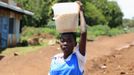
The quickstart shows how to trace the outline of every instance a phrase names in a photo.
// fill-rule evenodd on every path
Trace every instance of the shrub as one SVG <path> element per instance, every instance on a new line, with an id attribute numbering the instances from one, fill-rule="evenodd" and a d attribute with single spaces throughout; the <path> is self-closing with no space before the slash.
<path id="1" fill-rule="evenodd" d="M 115 28 L 111 28 L 107 25 L 95 25 L 97 26 L 88 27 L 87 34 L 87 40 L 96 40 L 94 39 L 98 36 L 104 36 L 102 35 L 110 36 L 114 36 L 125 33 L 126 32 L 122 29 L 124 28 L 117 28 L 119 27 Z"/>
<path id="2" fill-rule="evenodd" d="M 47 27 L 52 28 L 56 28 L 55 21 L 50 20 L 47 24 Z"/>
<path id="3" fill-rule="evenodd" d="M 106 35 L 110 29 L 107 25 L 97 25 L 95 26 L 89 27 L 88 30 L 88 34 L 91 34 L 97 37 L 97 36 L 102 35 Z"/>
<path id="4" fill-rule="evenodd" d="M 110 29 L 110 30 L 107 35 L 112 36 L 114 36 L 125 33 L 123 29 L 117 28 L 114 28 Z"/>
<path id="5" fill-rule="evenodd" d="M 97 25 L 93 26 L 88 26 L 87 31 L 87 40 L 95 40 L 96 37 L 105 35 L 108 36 L 115 36 L 120 34 L 125 33 L 125 32 L 124 28 L 112 28 L 112 29 L 107 25 Z M 50 34 L 54 36 L 58 39 L 59 37 L 59 33 L 57 32 L 55 27 L 51 26 L 48 26 L 44 27 L 37 28 L 33 27 L 25 27 L 24 26 L 22 35 L 21 40 L 26 40 L 32 36 L 32 35 L 46 33 Z M 80 30 L 78 27 L 76 35 L 78 38 L 77 40 L 79 40 L 80 34 Z M 131 31 L 133 30 L 132 28 Z"/>

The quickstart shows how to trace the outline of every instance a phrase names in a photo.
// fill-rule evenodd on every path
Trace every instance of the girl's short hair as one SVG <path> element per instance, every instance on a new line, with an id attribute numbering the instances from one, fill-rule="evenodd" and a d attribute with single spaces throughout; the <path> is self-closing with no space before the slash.
<path id="1" fill-rule="evenodd" d="M 72 35 L 75 41 L 76 41 L 76 32 L 68 32 L 64 33 L 60 33 L 60 38 L 61 40 L 62 36 L 67 35 Z"/>

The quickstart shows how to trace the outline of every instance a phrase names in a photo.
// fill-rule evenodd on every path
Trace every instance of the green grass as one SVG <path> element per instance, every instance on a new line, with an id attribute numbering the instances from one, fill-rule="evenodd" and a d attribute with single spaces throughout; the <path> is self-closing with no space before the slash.
<path id="1" fill-rule="evenodd" d="M 93 40 L 97 37 L 100 36 L 114 36 L 125 33 L 126 32 L 122 29 L 124 28 L 118 28 L 120 27 L 115 28 L 111 28 L 107 25 L 97 25 L 89 27 L 88 26 L 87 33 L 87 39 L 89 40 Z M 34 27 L 26 27 L 24 28 L 24 32 L 22 34 L 22 41 L 24 39 L 25 40 L 32 36 L 32 35 L 40 33 L 47 33 L 52 35 L 56 37 L 54 38 L 59 38 L 59 33 L 57 32 L 55 27 L 47 26 L 45 27 L 36 28 Z M 78 33 L 77 34 L 78 39 L 80 35 L 79 31 L 80 33 L 79 27 L 77 30 Z"/>
<path id="2" fill-rule="evenodd" d="M 36 34 L 38 34 L 47 33 L 52 35 L 56 37 L 57 38 L 59 34 L 56 30 L 56 29 L 52 27 L 46 27 L 48 26 L 44 27 L 38 27 L 40 28 L 32 27 L 24 27 L 23 30 L 22 34 L 20 35 L 22 35 L 21 40 L 26 40 L 32 36 Z"/>
<path id="3" fill-rule="evenodd" d="M 6 56 L 12 54 L 16 52 L 20 55 L 24 55 L 28 53 L 36 51 L 43 47 L 46 47 L 48 45 L 46 44 L 41 44 L 43 45 L 33 46 L 21 47 L 9 48 L 5 49 L 0 55 L 2 55 Z"/>
<path id="4" fill-rule="evenodd" d="M 128 32 L 134 32 L 134 26 L 133 28 L 129 28 Z"/>
<path id="5" fill-rule="evenodd" d="M 109 25 L 94 25 L 96 26 L 88 27 L 87 32 L 87 39 L 90 40 L 95 40 L 96 37 L 101 36 L 116 36 L 122 34 L 123 34 L 126 32 L 122 29 L 124 28 L 118 28 L 120 27 L 115 28 L 111 28 L 107 26 Z"/>
<path id="6" fill-rule="evenodd" d="M 96 26 L 88 27 L 87 32 L 87 39 L 90 40 L 95 40 L 96 37 L 101 36 L 114 36 L 125 33 L 126 32 L 122 29 L 124 28 L 111 28 L 106 25 L 94 25 Z M 52 35 L 56 37 L 55 38 L 59 37 L 59 34 L 54 27 L 42 27 L 38 28 L 32 27 L 24 27 L 23 30 L 21 37 L 21 41 L 23 40 L 27 40 L 32 36 L 35 34 L 43 33 L 47 33 Z M 23 47 L 9 48 L 3 51 L 0 55 L 6 55 L 11 54 L 15 52 L 17 52 L 22 55 L 24 54 L 28 54 L 27 53 L 39 50 L 41 47 L 47 46 L 47 43 L 49 42 L 44 42 L 46 43 L 41 43 L 41 45 L 33 46 Z M 79 41 L 80 37 L 79 39 L 80 33 L 79 34 L 80 30 L 78 28 L 77 30 L 77 41 Z M 133 29 L 130 30 L 133 31 Z"/>

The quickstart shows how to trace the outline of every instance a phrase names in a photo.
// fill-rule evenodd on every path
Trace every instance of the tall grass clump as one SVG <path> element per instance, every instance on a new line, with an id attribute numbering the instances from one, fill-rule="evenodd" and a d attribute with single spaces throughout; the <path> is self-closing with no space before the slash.
<path id="1" fill-rule="evenodd" d="M 107 35 L 110 29 L 111 28 L 106 25 L 97 25 L 93 26 L 90 26 L 92 27 L 88 26 L 87 33 L 87 39 L 89 40 L 93 40 L 97 37 L 101 35 Z"/>
<path id="2" fill-rule="evenodd" d="M 124 33 L 126 32 L 122 29 L 124 28 L 113 28 L 109 30 L 107 35 L 110 36 L 116 36 Z"/>
<path id="3" fill-rule="evenodd" d="M 33 27 L 25 27 L 23 28 L 23 32 L 21 34 L 21 40 L 26 40 L 30 38 L 32 36 L 36 34 L 38 34 L 47 33 L 52 35 L 56 37 L 57 38 L 59 34 L 58 33 L 55 28 L 47 27 L 48 26 L 44 27 L 37 27 L 39 28 Z"/>
<path id="4" fill-rule="evenodd" d="M 94 26 L 88 26 L 87 31 L 87 39 L 90 40 L 95 40 L 96 37 L 101 36 L 114 36 L 125 33 L 124 29 L 119 27 L 113 28 L 111 28 L 107 25 L 96 25 Z"/>

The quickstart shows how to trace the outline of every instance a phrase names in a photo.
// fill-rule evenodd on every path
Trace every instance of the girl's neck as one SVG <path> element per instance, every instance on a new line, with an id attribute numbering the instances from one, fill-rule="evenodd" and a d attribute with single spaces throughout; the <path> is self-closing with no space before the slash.
<path id="1" fill-rule="evenodd" d="M 73 52 L 70 53 L 66 54 L 68 53 L 64 53 L 63 57 L 65 58 L 63 59 L 67 59 L 72 53 Z"/>

